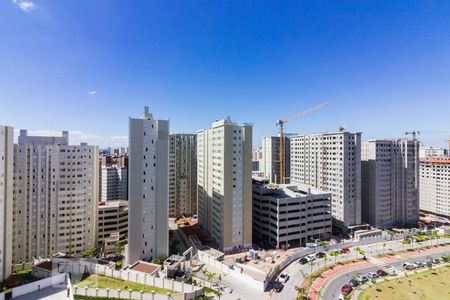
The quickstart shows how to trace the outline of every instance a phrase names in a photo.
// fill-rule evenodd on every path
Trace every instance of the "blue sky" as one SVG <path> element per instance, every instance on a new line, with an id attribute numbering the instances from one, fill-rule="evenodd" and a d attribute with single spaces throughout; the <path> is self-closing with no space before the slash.
<path id="1" fill-rule="evenodd" d="M 29 129 L 33 133 L 47 134 L 64 129 L 73 131 L 72 142 L 83 140 L 103 146 L 127 144 L 128 116 L 138 117 L 144 105 L 148 105 L 156 118 L 170 119 L 172 132 L 190 132 L 209 127 L 212 121 L 230 115 L 236 122 L 253 122 L 256 144 L 261 136 L 277 134 L 273 122 L 322 102 L 329 102 L 328 107 L 287 124 L 287 132 L 309 133 L 335 131 L 341 124 L 351 131 L 363 131 L 363 139 L 403 137 L 404 130 L 419 130 L 434 131 L 421 137 L 424 143 L 444 147 L 444 141 L 450 134 L 450 1 L 166 1 L 72 1 L 2 0 L 0 6 L 0 124 Z"/>

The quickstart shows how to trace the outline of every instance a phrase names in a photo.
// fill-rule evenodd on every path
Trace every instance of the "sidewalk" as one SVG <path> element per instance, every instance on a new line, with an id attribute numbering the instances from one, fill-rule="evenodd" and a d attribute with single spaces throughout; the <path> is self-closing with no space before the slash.
<path id="1" fill-rule="evenodd" d="M 423 249 L 405 252 L 379 258 L 377 259 L 382 261 L 385 263 L 389 263 L 393 261 L 402 260 L 430 254 L 438 253 L 443 251 L 450 250 L 450 245 L 445 245 L 447 246 L 432 247 L 434 248 L 427 249 Z"/>

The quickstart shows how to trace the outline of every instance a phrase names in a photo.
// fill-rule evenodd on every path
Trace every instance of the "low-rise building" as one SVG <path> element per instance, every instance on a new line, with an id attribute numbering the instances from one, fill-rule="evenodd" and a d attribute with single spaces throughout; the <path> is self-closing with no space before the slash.
<path id="1" fill-rule="evenodd" d="M 282 248 L 296 247 L 304 245 L 308 242 L 316 240 L 324 240 L 331 238 L 332 227 L 331 204 L 331 193 L 325 192 L 304 184 L 297 183 L 293 184 L 278 185 L 270 184 L 268 180 L 253 178 L 253 235 L 254 243 L 266 242 L 264 246 Z"/>
<path id="2" fill-rule="evenodd" d="M 115 200 L 113 201 L 103 201 L 99 203 L 98 212 L 98 239 L 99 245 L 103 247 L 103 251 L 108 252 L 114 251 L 118 245 L 123 245 L 127 242 L 128 226 L 128 201 Z"/>

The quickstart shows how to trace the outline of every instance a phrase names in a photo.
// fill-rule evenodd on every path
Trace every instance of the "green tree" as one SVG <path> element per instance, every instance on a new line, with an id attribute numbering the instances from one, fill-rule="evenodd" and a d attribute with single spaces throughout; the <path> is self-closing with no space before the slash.
<path id="1" fill-rule="evenodd" d="M 323 258 L 324 260 L 324 266 L 325 268 L 328 260 L 328 257 L 326 253 L 325 253 Z"/>
<path id="2" fill-rule="evenodd" d="M 329 252 L 330 255 L 334 257 L 334 262 L 336 265 L 337 256 L 340 254 L 339 251 L 335 250 L 333 250 Z"/>
<path id="3" fill-rule="evenodd" d="M 383 243 L 383 255 L 385 252 L 385 250 L 387 243 Z"/>
<path id="4" fill-rule="evenodd" d="M 310 262 L 309 260 L 310 270 L 310 274 L 312 275 L 313 266 L 317 263 L 316 262 L 315 260 L 311 260 Z"/>

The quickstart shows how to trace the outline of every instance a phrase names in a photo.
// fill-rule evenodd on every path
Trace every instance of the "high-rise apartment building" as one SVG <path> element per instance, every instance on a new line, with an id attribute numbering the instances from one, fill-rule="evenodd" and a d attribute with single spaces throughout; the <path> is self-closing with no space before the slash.
<path id="1" fill-rule="evenodd" d="M 4 126 L 0 126 L 0 281 L 3 281 L 11 275 L 12 265 L 12 227 L 13 219 L 12 215 L 13 209 L 13 137 L 14 131 L 12 127 Z"/>
<path id="2" fill-rule="evenodd" d="M 331 193 L 324 192 L 304 184 L 288 184 L 278 185 L 268 184 L 268 181 L 253 178 L 253 238 L 255 242 L 263 247 L 272 248 L 287 248 L 303 246 L 308 242 L 313 242 L 317 239 L 321 240 L 330 239 L 332 231 L 331 202 Z"/>
<path id="3" fill-rule="evenodd" d="M 435 158 L 422 159 L 420 162 L 420 209 L 429 212 L 446 217 L 450 217 L 450 158 L 446 157 L 433 157 Z"/>
<path id="4" fill-rule="evenodd" d="M 18 142 L 14 147 L 14 157 L 13 254 L 13 263 L 26 262 L 38 257 L 47 257 L 57 252 L 64 252 L 70 254 L 79 254 L 86 249 L 91 249 L 97 246 L 98 161 L 98 147 L 85 144 L 77 145 L 69 145 L 67 131 L 61 137 L 29 136 L 26 130 L 21 130 Z"/>
<path id="5" fill-rule="evenodd" d="M 417 141 L 401 139 L 397 140 L 371 140 L 362 142 L 361 159 L 362 171 L 361 169 L 362 179 L 362 221 L 379 228 L 384 229 L 391 228 L 395 226 L 416 226 L 419 218 L 419 145 Z"/>
<path id="6" fill-rule="evenodd" d="M 168 255 L 168 202 L 169 134 L 169 120 L 155 120 L 146 106 L 141 118 L 129 118 L 129 198 L 128 263 L 131 264 L 142 259 L 150 259 Z"/>
<path id="7" fill-rule="evenodd" d="M 197 151 L 198 177 L 197 181 L 198 187 L 198 217 L 200 225 L 210 236 L 219 249 L 226 253 L 252 247 L 252 186 L 251 182 L 252 154 L 252 125 L 248 124 L 240 125 L 232 122 L 229 118 L 214 122 L 211 129 L 197 131 Z"/>
<path id="8" fill-rule="evenodd" d="M 195 214 L 197 211 L 197 163 L 196 140 L 196 134 L 170 134 L 169 155 L 169 217 L 180 217 L 182 214 L 187 215 Z"/>
<path id="9" fill-rule="evenodd" d="M 128 200 L 128 168 L 117 165 L 107 165 L 101 167 L 101 201 L 114 200 Z"/>
<path id="10" fill-rule="evenodd" d="M 280 137 L 274 136 L 270 136 L 268 137 L 262 137 L 262 157 L 259 171 L 264 173 L 264 175 L 269 179 L 271 183 L 280 184 Z M 285 181 L 284 183 L 290 183 L 290 138 L 285 136 L 284 141 L 284 151 L 283 170 Z"/>
<path id="11" fill-rule="evenodd" d="M 353 133 L 347 132 L 343 131 L 335 133 L 295 136 L 290 138 L 291 146 L 291 182 L 304 183 L 324 191 L 328 191 L 332 193 L 332 207 L 333 225 L 339 227 L 345 231 L 351 226 L 361 224 L 361 133 Z"/>

